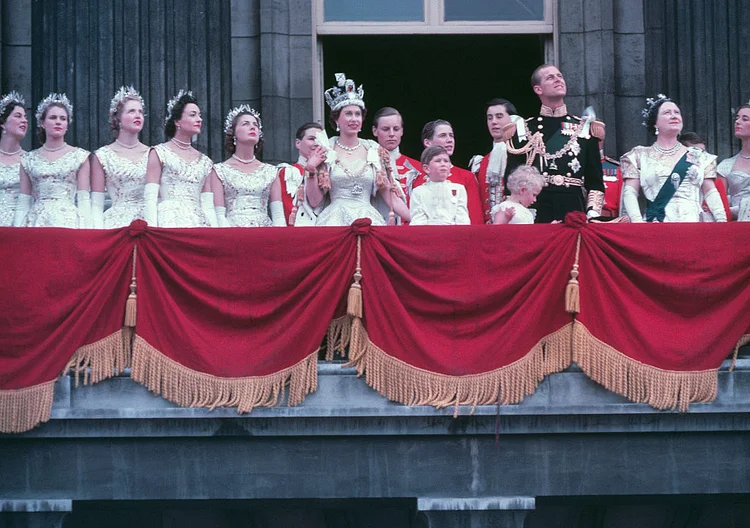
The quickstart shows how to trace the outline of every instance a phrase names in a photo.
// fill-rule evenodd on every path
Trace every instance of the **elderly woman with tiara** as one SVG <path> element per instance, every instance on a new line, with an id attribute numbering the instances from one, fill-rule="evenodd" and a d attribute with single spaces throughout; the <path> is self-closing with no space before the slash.
<path id="1" fill-rule="evenodd" d="M 327 139 L 322 131 L 319 135 L 318 142 L 324 148 L 313 153 L 307 164 L 306 194 L 309 203 L 313 208 L 321 205 L 326 193 L 330 198 L 330 202 L 317 218 L 316 225 L 343 226 L 350 225 L 358 218 L 370 218 L 374 225 L 396 224 L 396 214 L 404 221 L 410 221 L 409 211 L 400 186 L 395 181 L 389 153 L 375 142 L 358 138 L 366 111 L 362 86 L 356 87 L 354 81 L 339 72 L 336 76 L 338 85 L 324 92 L 330 111 L 330 122 L 340 132 L 340 136 Z"/>
<path id="2" fill-rule="evenodd" d="M 261 117 L 258 112 L 244 104 L 230 110 L 225 121 L 225 147 L 231 157 L 224 162 L 214 165 L 212 176 L 212 185 L 219 226 L 255 227 L 286 226 L 281 195 L 281 184 L 276 167 L 259 161 L 256 156 L 262 145 L 263 137 Z"/>
<path id="3" fill-rule="evenodd" d="M 721 199 L 714 182 L 716 175 L 716 157 L 697 148 L 684 146 L 677 140 L 683 128 L 683 120 L 679 107 L 663 94 L 647 99 L 647 107 L 643 110 L 644 124 L 657 138 L 651 146 L 638 146 L 623 156 L 620 163 L 623 179 L 622 207 L 632 222 L 700 222 L 702 194 L 716 221 L 726 221 L 726 215 Z M 646 200 L 645 216 L 641 212 L 638 193 L 642 190 Z"/>
<path id="4" fill-rule="evenodd" d="M 89 151 L 68 145 L 64 139 L 73 115 L 73 107 L 66 94 L 52 93 L 39 103 L 36 111 L 37 133 L 42 146 L 21 156 L 20 193 L 14 221 L 15 226 L 85 228 L 92 228 L 92 218 L 90 194 L 90 176 Z M 33 206 L 27 207 L 33 196 Z"/>
<path id="5" fill-rule="evenodd" d="M 109 124 L 115 138 L 113 142 L 98 149 L 92 157 L 91 180 L 91 196 L 94 228 L 115 228 L 127 226 L 134 220 L 143 218 L 144 196 L 144 189 L 149 148 L 141 142 L 138 137 L 144 126 L 144 103 L 140 94 L 131 86 L 127 87 L 123 86 L 115 94 L 109 106 Z M 109 191 L 112 202 L 111 207 L 104 213 L 105 189 Z"/>
<path id="6" fill-rule="evenodd" d="M 180 90 L 178 94 L 168 102 L 165 123 L 165 134 L 167 141 L 152 148 L 148 156 L 146 180 L 144 191 L 144 219 L 151 225 L 162 227 L 201 227 L 218 226 L 209 176 L 213 165 L 210 159 L 192 146 L 192 137 L 200 133 L 202 124 L 201 112 L 196 100 L 191 91 Z"/>
<path id="7" fill-rule="evenodd" d="M 21 156 L 24 152 L 20 145 L 20 141 L 25 137 L 28 125 L 26 114 L 25 101 L 19 93 L 12 91 L 0 99 L 0 127 L 1 131 L 0 140 L 0 226 L 12 226 L 20 189 L 20 164 Z M 25 199 L 29 200 L 31 196 L 25 195 Z M 26 210 L 30 204 L 25 204 Z"/>

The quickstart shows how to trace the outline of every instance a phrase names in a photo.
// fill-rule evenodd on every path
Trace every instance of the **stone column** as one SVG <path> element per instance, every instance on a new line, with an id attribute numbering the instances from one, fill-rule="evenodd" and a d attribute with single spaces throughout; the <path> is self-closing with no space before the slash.
<path id="1" fill-rule="evenodd" d="M 2 26 L 0 30 L 2 37 L 2 50 L 0 66 L 2 81 L 1 89 L 3 94 L 11 90 L 16 90 L 24 96 L 28 108 L 32 108 L 34 104 L 32 100 L 32 81 L 31 77 L 32 53 L 31 45 L 32 41 L 32 0 L 2 0 L 0 7 L 2 11 Z M 28 151 L 31 147 L 31 138 L 35 129 L 33 121 L 33 114 L 29 114 L 29 131 L 21 146 Z"/>
<path id="2" fill-rule="evenodd" d="M 312 11 L 311 0 L 260 0 L 261 79 L 261 109 L 265 129 L 264 160 L 273 163 L 296 160 L 297 155 L 294 149 L 294 134 L 298 126 L 312 119 Z"/>

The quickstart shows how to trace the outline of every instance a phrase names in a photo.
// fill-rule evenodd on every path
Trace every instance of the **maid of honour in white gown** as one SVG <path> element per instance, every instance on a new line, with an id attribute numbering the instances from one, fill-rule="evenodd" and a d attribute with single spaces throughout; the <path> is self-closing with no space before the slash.
<path id="1" fill-rule="evenodd" d="M 113 142 L 98 149 L 92 158 L 91 186 L 92 190 L 92 212 L 94 227 L 107 229 L 128 226 L 133 220 L 143 218 L 144 200 L 144 191 L 149 148 L 139 141 L 139 134 L 144 126 L 144 102 L 141 96 L 132 86 L 128 87 L 123 86 L 116 93 L 111 101 L 109 111 L 109 124 L 115 138 Z M 111 198 L 111 207 L 104 212 L 105 188 Z"/>
<path id="2" fill-rule="evenodd" d="M 14 220 L 15 226 L 86 228 L 93 228 L 90 194 L 90 175 L 89 152 L 65 143 L 65 136 L 73 115 L 73 108 L 66 94 L 53 93 L 40 102 L 36 110 L 37 131 L 42 147 L 24 154 L 21 159 L 20 192 Z"/>

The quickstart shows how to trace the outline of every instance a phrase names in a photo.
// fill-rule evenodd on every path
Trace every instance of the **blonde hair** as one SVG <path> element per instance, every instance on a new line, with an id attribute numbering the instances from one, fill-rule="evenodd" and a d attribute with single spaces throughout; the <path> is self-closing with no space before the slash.
<path id="1" fill-rule="evenodd" d="M 536 168 L 532 166 L 521 165 L 511 172 L 508 178 L 507 185 L 508 188 L 512 194 L 520 193 L 522 188 L 526 188 L 530 190 L 542 189 L 544 185 L 544 178 Z"/>

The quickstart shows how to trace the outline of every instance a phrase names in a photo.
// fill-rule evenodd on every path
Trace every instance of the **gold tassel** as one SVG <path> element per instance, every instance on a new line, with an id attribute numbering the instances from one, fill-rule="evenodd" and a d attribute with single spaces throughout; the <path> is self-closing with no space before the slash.
<path id="1" fill-rule="evenodd" d="M 137 244 L 134 244 L 133 257 L 132 272 L 130 288 L 130 293 L 126 301 L 124 326 L 132 328 L 136 326 L 137 307 L 136 280 L 136 270 L 137 248 Z"/>
<path id="2" fill-rule="evenodd" d="M 577 240 L 577 244 L 574 264 L 570 273 L 571 277 L 566 287 L 565 298 L 566 312 L 576 316 L 580 311 L 580 295 L 578 278 L 579 274 L 579 259 L 581 236 L 579 232 Z"/>
<path id="3" fill-rule="evenodd" d="M 347 314 L 355 318 L 361 318 L 363 314 L 363 307 L 362 290 L 360 282 L 362 278 L 361 269 L 361 236 L 358 235 L 357 240 L 357 254 L 356 269 L 353 276 L 354 280 L 348 293 Z"/>
<path id="4" fill-rule="evenodd" d="M 293 226 L 295 225 L 297 213 L 299 208 L 299 204 L 303 203 L 304 199 L 304 183 L 298 187 L 296 194 L 296 198 L 290 213 L 289 221 L 289 225 Z"/>
<path id="5" fill-rule="evenodd" d="M 327 168 L 324 163 L 318 167 L 317 174 L 317 179 L 319 187 L 324 191 L 330 191 L 331 187 L 330 176 Z"/>
<path id="6" fill-rule="evenodd" d="M 736 362 L 738 357 L 739 349 L 746 344 L 750 343 L 750 333 L 740 338 L 738 342 L 733 351 L 732 357 L 732 361 L 729 369 L 729 373 L 733 371 L 736 365 Z"/>

